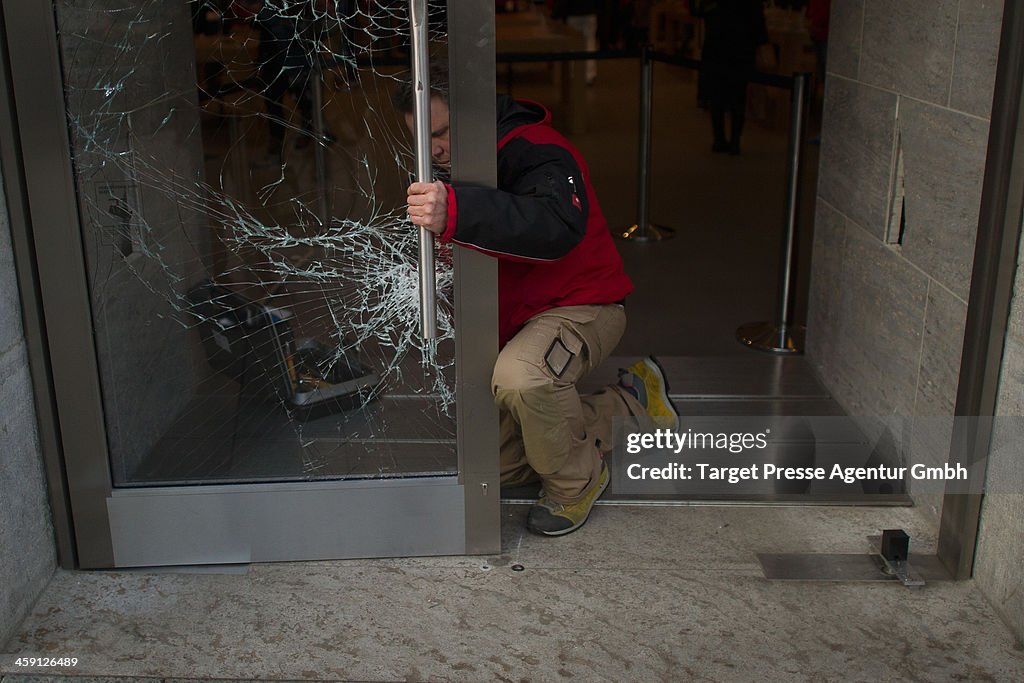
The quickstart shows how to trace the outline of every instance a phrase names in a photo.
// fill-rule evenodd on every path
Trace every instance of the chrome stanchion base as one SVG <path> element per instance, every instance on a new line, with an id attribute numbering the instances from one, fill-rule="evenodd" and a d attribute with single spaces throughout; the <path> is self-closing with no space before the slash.
<path id="1" fill-rule="evenodd" d="M 675 236 L 675 229 L 670 227 L 652 224 L 648 224 L 646 231 L 642 231 L 639 225 L 634 225 L 616 234 L 618 238 L 638 242 L 660 241 L 670 239 Z"/>
<path id="2" fill-rule="evenodd" d="M 738 340 L 744 345 L 757 350 L 783 354 L 798 354 L 804 351 L 806 328 L 802 326 L 780 326 L 776 323 L 770 322 L 758 322 L 746 324 L 738 328 L 736 334 Z"/>

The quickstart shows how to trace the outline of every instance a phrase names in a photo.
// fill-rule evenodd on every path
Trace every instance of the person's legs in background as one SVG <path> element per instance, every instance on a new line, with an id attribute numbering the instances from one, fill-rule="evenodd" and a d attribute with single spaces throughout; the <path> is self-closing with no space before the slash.
<path id="1" fill-rule="evenodd" d="M 288 79 L 279 68 L 267 68 L 269 75 L 263 79 L 267 85 L 264 94 L 267 118 L 268 133 L 269 137 L 267 149 L 267 154 L 280 160 L 284 138 L 283 99 L 288 87 Z"/>
<path id="2" fill-rule="evenodd" d="M 311 69 L 296 69 L 290 73 L 290 80 L 288 91 L 293 95 L 302 120 L 302 127 L 295 142 L 297 148 L 305 148 L 316 135 L 313 117 L 313 97 L 312 93 L 314 85 L 311 79 L 319 76 Z"/>
<path id="3" fill-rule="evenodd" d="M 748 81 L 747 74 L 734 74 L 730 80 L 728 88 L 728 106 L 730 113 L 730 126 L 729 153 L 737 156 L 740 152 L 740 142 L 744 127 Z"/>
<path id="4" fill-rule="evenodd" d="M 728 107 L 728 92 L 724 74 L 721 69 L 711 64 L 706 64 L 701 72 L 701 82 L 702 94 L 706 101 L 711 117 L 713 137 L 712 152 L 723 153 L 729 151 L 729 142 L 726 136 L 725 127 L 725 114 Z"/>

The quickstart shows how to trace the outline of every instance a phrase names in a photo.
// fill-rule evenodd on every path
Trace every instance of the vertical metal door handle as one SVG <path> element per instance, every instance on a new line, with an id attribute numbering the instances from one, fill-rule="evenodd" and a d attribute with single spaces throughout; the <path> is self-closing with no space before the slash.
<path id="1" fill-rule="evenodd" d="M 417 181 L 427 183 L 432 181 L 430 98 L 428 39 L 428 22 L 426 0 L 409 0 L 412 50 L 412 72 L 414 100 L 414 120 Z M 434 257 L 434 238 L 432 233 L 424 227 L 419 228 L 419 288 L 421 332 L 424 339 L 431 340 L 437 337 L 436 288 Z"/>

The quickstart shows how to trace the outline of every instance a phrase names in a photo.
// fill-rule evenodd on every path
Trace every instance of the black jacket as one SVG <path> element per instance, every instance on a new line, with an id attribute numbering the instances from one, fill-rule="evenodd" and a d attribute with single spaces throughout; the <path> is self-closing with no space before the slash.
<path id="1" fill-rule="evenodd" d="M 539 104 L 515 100 L 503 95 L 498 97 L 498 189 L 486 188 L 457 183 L 448 186 L 448 226 L 442 238 L 499 258 L 499 309 L 501 344 L 506 343 L 531 316 L 554 307 L 611 303 L 623 300 L 632 289 L 589 180 L 589 171 L 578 151 L 550 125 L 550 113 Z"/>

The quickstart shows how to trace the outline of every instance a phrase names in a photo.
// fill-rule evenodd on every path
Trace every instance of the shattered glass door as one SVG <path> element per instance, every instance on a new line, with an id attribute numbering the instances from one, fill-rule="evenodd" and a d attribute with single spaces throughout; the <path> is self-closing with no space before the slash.
<path id="1" fill-rule="evenodd" d="M 453 475 L 457 473 L 451 255 L 437 253 L 438 341 L 426 344 L 418 332 L 417 231 L 405 217 L 405 192 L 414 164 L 410 134 L 389 102 L 394 88 L 409 75 L 409 17 L 404 0 L 57 0 L 56 13 L 113 482 L 115 487 L 160 485 Z M 444 55 L 446 32 L 444 4 L 430 9 L 430 37 L 434 58 Z"/>

